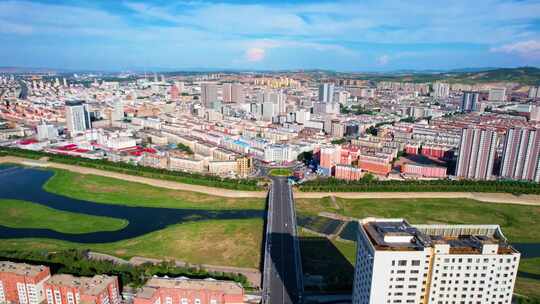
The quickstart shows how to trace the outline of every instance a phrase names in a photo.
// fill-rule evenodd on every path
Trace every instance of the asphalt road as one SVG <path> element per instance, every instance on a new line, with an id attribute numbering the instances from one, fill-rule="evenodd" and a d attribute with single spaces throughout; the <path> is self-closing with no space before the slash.
<path id="1" fill-rule="evenodd" d="M 265 277 L 268 297 L 266 303 L 279 304 L 300 303 L 299 294 L 300 289 L 299 274 L 301 267 L 297 264 L 299 263 L 295 249 L 294 228 L 295 222 L 293 218 L 291 189 L 287 182 L 287 178 L 281 177 L 273 177 L 272 190 L 273 192 L 269 204 L 273 204 L 269 207 L 271 219 L 268 220 L 270 232 L 269 237 L 269 249 L 270 263 L 265 264 L 271 269 L 264 269 Z"/>

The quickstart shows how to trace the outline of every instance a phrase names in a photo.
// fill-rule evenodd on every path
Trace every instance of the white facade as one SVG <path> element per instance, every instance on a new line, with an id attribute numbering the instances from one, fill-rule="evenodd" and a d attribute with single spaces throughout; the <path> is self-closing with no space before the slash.
<path id="1" fill-rule="evenodd" d="M 319 86 L 319 102 L 329 103 L 333 102 L 334 94 L 334 84 L 328 83 L 324 83 Z"/>
<path id="2" fill-rule="evenodd" d="M 72 104 L 66 104 L 66 121 L 67 127 L 69 131 L 72 136 L 83 132 L 91 127 L 90 117 L 85 105 L 81 103 L 76 103 Z"/>
<path id="3" fill-rule="evenodd" d="M 491 101 L 506 101 L 506 88 L 490 88 L 489 91 L 488 100 Z"/>
<path id="4" fill-rule="evenodd" d="M 49 140 L 56 139 L 58 136 L 58 131 L 54 125 L 53 125 L 42 124 L 37 126 L 37 136 L 38 140 Z"/>
<path id="5" fill-rule="evenodd" d="M 422 225 L 412 226 L 402 219 L 366 219 L 359 222 L 357 254 L 353 292 L 353 304 L 401 303 L 432 304 L 494 304 L 510 304 L 519 264 L 520 254 L 507 244 L 498 225 Z"/>
<path id="6" fill-rule="evenodd" d="M 447 83 L 436 82 L 433 86 L 433 96 L 437 98 L 446 98 L 449 96 L 450 88 L 449 84 Z"/>

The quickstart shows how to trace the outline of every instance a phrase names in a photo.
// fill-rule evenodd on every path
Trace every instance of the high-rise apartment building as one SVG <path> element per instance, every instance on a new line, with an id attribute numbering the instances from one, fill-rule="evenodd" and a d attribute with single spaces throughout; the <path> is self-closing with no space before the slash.
<path id="1" fill-rule="evenodd" d="M 90 115 L 88 110 L 86 104 L 79 101 L 75 102 L 66 102 L 65 113 L 67 127 L 69 132 L 71 136 L 84 132 L 86 130 L 91 128 L 91 124 Z"/>
<path id="2" fill-rule="evenodd" d="M 15 263 L 4 261 L 0 261 L 0 303 L 40 304 L 45 299 L 43 291 L 43 286 L 45 281 L 50 278 L 50 271 L 48 267 L 44 266 L 37 266 L 20 263 Z"/>
<path id="3" fill-rule="evenodd" d="M 201 86 L 201 102 L 205 107 L 210 108 L 213 102 L 217 101 L 218 92 L 218 88 L 216 84 L 212 83 L 202 83 Z"/>
<path id="4" fill-rule="evenodd" d="M 497 133 L 492 130 L 477 128 L 464 128 L 462 131 L 459 148 L 459 152 L 456 171 L 456 176 L 469 179 L 486 180 L 491 179 L 497 145 Z"/>
<path id="5" fill-rule="evenodd" d="M 446 98 L 449 96 L 450 88 L 450 87 L 448 83 L 436 82 L 433 86 L 433 96 L 437 98 Z"/>
<path id="6" fill-rule="evenodd" d="M 506 134 L 503 151 L 500 176 L 504 178 L 540 182 L 540 129 L 530 128 L 509 128 Z"/>
<path id="7" fill-rule="evenodd" d="M 232 100 L 232 84 L 230 83 L 224 83 L 222 86 L 222 92 L 223 102 L 226 103 L 230 103 Z"/>
<path id="8" fill-rule="evenodd" d="M 358 241 L 352 304 L 410 303 L 419 304 L 494 304 L 510 304 L 516 279 L 520 257 L 520 253 L 510 246 L 498 225 L 410 225 L 405 219 L 377 219 L 369 218 L 360 221 L 357 236 Z"/>
<path id="9" fill-rule="evenodd" d="M 96 275 L 93 277 L 77 277 L 66 274 L 58 274 L 53 276 L 45 282 L 44 287 L 47 304 L 80 304 L 84 303 L 93 304 L 119 304 L 121 300 L 119 292 L 118 280 L 116 276 Z"/>
<path id="10" fill-rule="evenodd" d="M 540 86 L 536 87 L 535 86 L 531 86 L 529 89 L 528 98 L 534 99 L 539 98 L 540 98 Z"/>
<path id="11" fill-rule="evenodd" d="M 329 103 L 333 102 L 334 94 L 334 84 L 329 83 L 326 83 L 319 85 L 319 102 Z"/>
<path id="12" fill-rule="evenodd" d="M 235 103 L 242 104 L 245 102 L 245 94 L 244 87 L 242 84 L 238 83 L 233 83 L 231 87 L 231 101 Z"/>
<path id="13" fill-rule="evenodd" d="M 461 112 L 469 112 L 476 111 L 478 106 L 479 94 L 478 92 L 474 92 L 466 91 L 467 92 L 463 92 L 463 96 L 461 106 Z"/>
<path id="14" fill-rule="evenodd" d="M 114 121 L 122 121 L 124 118 L 124 108 L 123 104 L 121 100 L 118 100 L 113 103 L 113 108 L 111 114 L 111 120 Z"/>
<path id="15" fill-rule="evenodd" d="M 491 88 L 489 89 L 488 100 L 491 101 L 496 101 L 500 102 L 502 101 L 506 101 L 506 88 Z"/>

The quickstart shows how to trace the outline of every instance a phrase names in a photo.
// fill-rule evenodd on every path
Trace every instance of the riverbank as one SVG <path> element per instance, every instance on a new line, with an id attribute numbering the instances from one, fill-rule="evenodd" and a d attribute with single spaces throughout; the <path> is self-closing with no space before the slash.
<path id="1" fill-rule="evenodd" d="M 177 182 L 150 178 L 119 173 L 111 171 L 97 169 L 73 165 L 59 163 L 43 160 L 34 160 L 11 156 L 0 157 L 0 163 L 9 163 L 27 166 L 33 166 L 47 168 L 56 168 L 82 174 L 89 174 L 113 178 L 127 181 L 140 183 L 152 186 L 157 187 L 175 190 L 188 191 L 202 193 L 215 196 L 238 198 L 265 198 L 267 194 L 265 191 L 245 191 L 233 190 L 181 183 Z"/>
<path id="2" fill-rule="evenodd" d="M 194 192 L 217 196 L 233 198 L 266 198 L 267 192 L 263 191 L 238 191 L 194 185 L 123 174 L 109 171 L 64 164 L 56 163 L 48 161 L 34 160 L 10 156 L 0 157 L 0 163 L 11 163 L 30 166 L 56 168 L 82 174 L 90 174 L 146 184 L 151 186 L 175 190 L 189 191 Z M 540 206 L 540 195 L 516 195 L 505 193 L 487 193 L 465 192 L 308 192 L 294 191 L 295 198 L 307 198 L 318 199 L 331 196 L 353 199 L 396 198 L 466 198 L 488 203 L 499 203 L 523 205 L 536 205 Z"/>
<path id="3" fill-rule="evenodd" d="M 12 228 L 0 228 L 0 248 L 10 248 L 14 250 L 40 250 L 53 251 L 63 249 L 94 250 L 127 259 L 136 256 L 156 259 L 179 260 L 194 264 L 215 264 L 233 267 L 257 268 L 260 263 L 260 249 L 263 233 L 264 198 L 227 198 L 197 193 L 159 188 L 144 184 L 89 174 L 81 174 L 59 169 L 35 169 L 18 167 L 0 171 L 0 198 L 9 198 L 30 202 L 35 208 L 29 209 L 26 204 L 12 204 L 4 206 L 15 216 L 7 218 L 17 220 L 18 224 Z M 98 234 L 106 225 L 93 225 L 82 234 L 76 234 L 81 228 L 71 229 L 76 220 L 68 223 L 51 220 L 40 222 L 18 220 L 25 209 L 33 214 L 24 215 L 26 219 L 35 217 L 33 213 L 40 214 L 47 211 L 51 214 L 90 219 L 86 214 L 97 214 L 121 220 L 125 219 L 130 223 L 126 228 Z M 48 230 L 32 230 L 36 228 L 45 228 L 63 233 L 53 233 Z"/>

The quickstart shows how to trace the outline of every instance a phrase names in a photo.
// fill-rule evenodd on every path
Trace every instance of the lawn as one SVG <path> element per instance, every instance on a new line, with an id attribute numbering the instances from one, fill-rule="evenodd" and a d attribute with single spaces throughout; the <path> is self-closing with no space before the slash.
<path id="1" fill-rule="evenodd" d="M 99 231 L 113 231 L 122 229 L 129 223 L 125 220 L 106 217 L 87 215 L 57 210 L 42 205 L 24 201 L 0 199 L 0 225 L 15 228 L 30 228 L 49 229 L 64 233 L 70 233 L 75 234 Z"/>
<path id="2" fill-rule="evenodd" d="M 258 268 L 260 261 L 260 251 L 263 233 L 263 218 L 254 219 L 222 220 L 199 221 L 177 224 L 142 236 L 113 243 L 97 244 L 81 244 L 49 239 L 0 239 L 0 248 L 25 249 L 42 249 L 51 250 L 75 248 L 94 250 L 125 258 L 136 256 L 164 259 L 175 259 L 194 264 L 208 264 Z M 208 210 L 231 210 L 252 209 L 263 210 L 265 206 L 264 199 L 250 198 L 225 198 L 192 192 L 172 190 L 100 176 L 86 175 L 55 169 L 55 175 L 44 185 L 44 189 L 50 192 L 78 199 L 93 201 L 99 203 L 146 207 L 201 209 Z M 101 222 L 95 222 L 91 225 L 87 224 L 90 220 L 96 221 L 95 217 L 59 211 L 28 202 L 29 207 L 24 204 L 10 205 L 11 211 L 16 217 L 9 216 L 1 225 L 16 219 L 17 227 L 34 227 L 47 228 L 69 233 L 88 232 L 109 229 L 115 223 L 108 218 L 101 218 Z M 69 216 L 84 220 L 75 225 Z M 121 221 L 114 226 L 120 230 L 125 224 Z M 46 218 L 44 222 L 38 223 L 37 218 Z M 24 208 L 32 208 L 27 216 Z"/>
<path id="3" fill-rule="evenodd" d="M 425 224 L 436 223 L 461 224 L 499 224 L 506 237 L 513 243 L 540 243 L 540 229 L 536 229 L 540 224 L 540 207 L 505 204 L 485 203 L 467 199 L 347 199 L 335 198 L 335 204 L 329 197 L 319 199 L 296 199 L 296 206 L 298 214 L 315 215 L 321 212 L 329 212 L 355 218 L 375 217 L 398 218 L 405 218 L 411 223 Z M 515 292 L 534 298 L 540 298 L 540 280 L 518 276 Z M 521 259 L 520 272 L 540 275 L 540 258 Z M 345 257 L 354 265 L 354 247 L 348 243 L 331 240 L 335 247 L 340 251 L 341 255 L 330 254 L 332 256 Z"/>
<path id="4" fill-rule="evenodd" d="M 108 204 L 115 204 L 142 207 L 178 208 L 219 210 L 228 209 L 264 209 L 264 200 L 255 198 L 229 198 L 213 196 L 195 192 L 174 190 L 156 187 L 144 184 L 95 175 L 86 175 L 58 169 L 54 169 L 55 175 L 44 185 L 44 189 L 50 192 L 74 198 Z"/>
<path id="5" fill-rule="evenodd" d="M 284 168 L 275 168 L 277 169 L 272 169 L 269 171 L 269 175 L 274 176 L 290 176 L 292 175 L 292 171 L 290 169 Z"/>
<path id="6" fill-rule="evenodd" d="M 314 214 L 324 211 L 357 218 L 373 217 L 394 218 L 404 218 L 413 224 L 447 223 L 452 224 L 499 224 L 504 234 L 511 242 L 520 243 L 533 243 L 540 242 L 540 229 L 528 229 L 540 226 L 540 207 L 505 204 L 484 203 L 473 200 L 460 198 L 454 199 L 346 199 L 336 198 L 337 209 L 328 197 L 322 199 L 296 199 L 296 206 L 299 213 Z"/>
<path id="7" fill-rule="evenodd" d="M 258 268 L 260 260 L 260 248 L 262 241 L 263 219 L 247 219 L 245 220 L 225 220 L 194 222 L 176 225 L 135 238 L 112 243 L 98 244 L 81 244 L 49 239 L 0 239 L 0 248 L 9 248 L 15 250 L 56 250 L 73 248 L 88 249 L 109 254 L 128 259 L 134 256 L 140 256 L 152 258 L 181 260 L 193 264 L 207 264 Z"/>

